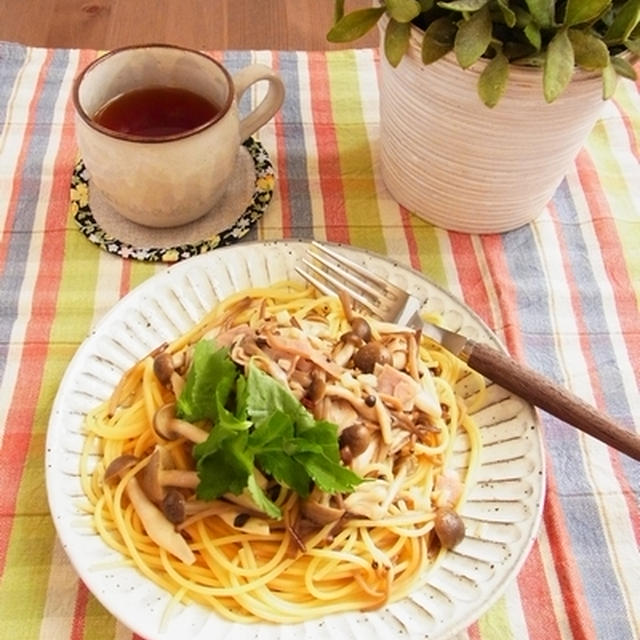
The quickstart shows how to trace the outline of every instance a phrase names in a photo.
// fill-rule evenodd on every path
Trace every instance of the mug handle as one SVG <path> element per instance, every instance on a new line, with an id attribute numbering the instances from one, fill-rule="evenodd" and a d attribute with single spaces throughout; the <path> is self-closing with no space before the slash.
<path id="1" fill-rule="evenodd" d="M 239 122 L 240 140 L 243 141 L 247 139 L 275 115 L 283 103 L 285 92 L 284 84 L 281 78 L 273 69 L 261 64 L 253 64 L 234 74 L 233 81 L 236 92 L 236 99 L 238 103 L 246 90 L 253 84 L 259 81 L 264 80 L 270 83 L 267 92 L 263 99 L 254 109 Z"/>

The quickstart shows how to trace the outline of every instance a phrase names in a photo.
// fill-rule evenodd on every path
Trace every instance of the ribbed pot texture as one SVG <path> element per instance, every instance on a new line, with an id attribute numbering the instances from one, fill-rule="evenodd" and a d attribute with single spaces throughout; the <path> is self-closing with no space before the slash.
<path id="1" fill-rule="evenodd" d="M 511 65 L 507 90 L 496 107 L 487 108 L 477 95 L 477 81 L 485 63 L 480 61 L 465 71 L 459 67 L 452 52 L 432 65 L 422 65 L 420 52 L 421 32 L 414 27 L 409 52 L 395 69 L 381 52 L 380 103 L 381 133 L 380 146 L 383 181 L 395 200 L 427 221 L 446 229 L 471 233 L 492 233 L 508 231 L 528 223 L 541 214 L 564 177 L 598 118 L 603 106 L 601 76 L 597 74 L 577 71 L 566 92 L 550 105 L 545 102 L 542 90 L 542 72 L 538 69 Z M 381 30 L 387 21 L 380 21 Z"/>

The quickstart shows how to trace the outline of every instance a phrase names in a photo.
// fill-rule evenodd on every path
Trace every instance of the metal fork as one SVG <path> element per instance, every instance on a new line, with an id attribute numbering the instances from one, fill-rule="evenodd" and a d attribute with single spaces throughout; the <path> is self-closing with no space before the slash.
<path id="1" fill-rule="evenodd" d="M 640 436 L 633 431 L 624 428 L 568 390 L 496 349 L 424 320 L 419 313 L 424 304 L 414 296 L 325 245 L 314 241 L 303 262 L 304 268 L 296 267 L 297 272 L 324 294 L 331 295 L 345 294 L 369 314 L 382 320 L 418 329 L 468 364 L 472 368 L 504 388 L 569 424 L 596 438 L 636 460 L 640 460 Z"/>

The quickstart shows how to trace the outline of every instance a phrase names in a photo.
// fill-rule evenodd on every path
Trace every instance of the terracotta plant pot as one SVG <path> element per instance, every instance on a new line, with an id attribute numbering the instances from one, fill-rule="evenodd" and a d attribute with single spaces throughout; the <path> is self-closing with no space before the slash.
<path id="1" fill-rule="evenodd" d="M 543 98 L 541 70 L 511 65 L 507 91 L 493 110 L 483 104 L 477 94 L 477 80 L 484 67 L 483 60 L 464 71 L 459 67 L 453 53 L 428 66 L 422 65 L 420 50 L 422 32 L 414 27 L 409 52 L 395 69 L 381 52 L 380 103 L 381 132 L 380 139 L 382 176 L 386 186 L 396 201 L 429 222 L 451 230 L 473 233 L 503 232 L 524 225 L 539 216 L 552 197 L 598 118 L 603 106 L 601 78 L 599 74 L 578 71 L 564 94 L 550 105 Z M 381 31 L 386 27 L 386 17 L 379 22 Z"/>

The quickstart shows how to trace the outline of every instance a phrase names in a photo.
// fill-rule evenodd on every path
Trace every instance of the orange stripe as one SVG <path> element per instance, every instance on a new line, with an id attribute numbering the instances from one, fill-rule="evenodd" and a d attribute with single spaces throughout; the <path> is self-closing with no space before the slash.
<path id="1" fill-rule="evenodd" d="M 320 188 L 323 198 L 327 240 L 337 242 L 349 242 L 349 237 L 345 207 L 344 188 L 340 171 L 340 163 L 338 145 L 332 110 L 329 79 L 326 56 L 323 52 L 309 52 L 308 57 L 312 116 L 318 155 L 318 169 Z"/>

